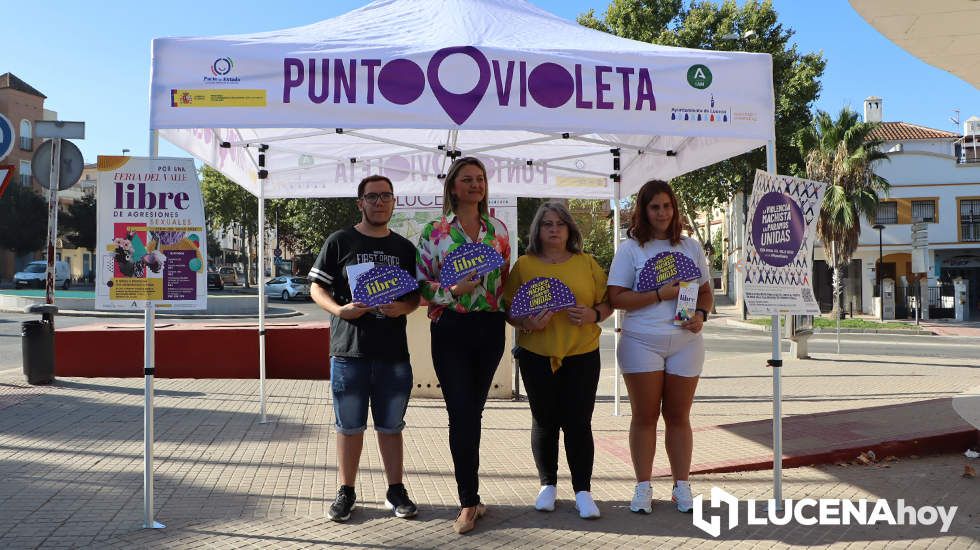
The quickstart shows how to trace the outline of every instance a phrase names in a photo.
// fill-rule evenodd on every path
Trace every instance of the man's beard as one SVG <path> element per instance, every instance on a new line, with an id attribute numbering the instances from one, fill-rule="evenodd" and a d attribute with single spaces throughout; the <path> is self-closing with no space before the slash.
<path id="1" fill-rule="evenodd" d="M 367 210 L 362 209 L 362 218 L 365 223 L 373 227 L 385 227 L 390 222 L 391 216 L 387 216 L 387 218 L 380 222 L 372 220 Z"/>

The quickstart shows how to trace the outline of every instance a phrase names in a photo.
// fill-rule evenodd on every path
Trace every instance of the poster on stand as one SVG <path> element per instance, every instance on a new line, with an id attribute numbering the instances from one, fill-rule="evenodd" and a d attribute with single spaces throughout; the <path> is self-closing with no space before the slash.
<path id="1" fill-rule="evenodd" d="M 390 229 L 406 238 L 414 244 L 418 244 L 422 231 L 427 223 L 439 219 L 442 215 L 442 196 L 431 196 L 399 195 L 396 187 L 396 202 L 394 212 L 389 224 Z M 507 228 L 510 236 L 511 258 L 511 265 L 516 261 L 518 248 L 517 239 L 517 197 L 498 197 L 490 196 L 488 202 L 490 215 L 502 221 Z"/>
<path id="2" fill-rule="evenodd" d="M 149 302 L 161 310 L 201 310 L 207 308 L 207 244 L 203 203 L 194 161 L 188 158 L 146 158 L 115 156 L 98 156 L 97 219 L 96 310 L 143 310 Z"/>
<path id="3" fill-rule="evenodd" d="M 769 173 L 759 170 L 756 174 L 746 222 L 747 246 L 742 259 L 743 295 L 750 315 L 773 315 L 786 313 L 802 315 L 820 315 L 820 310 L 812 289 L 812 249 L 817 221 L 826 187 L 825 183 Z"/>

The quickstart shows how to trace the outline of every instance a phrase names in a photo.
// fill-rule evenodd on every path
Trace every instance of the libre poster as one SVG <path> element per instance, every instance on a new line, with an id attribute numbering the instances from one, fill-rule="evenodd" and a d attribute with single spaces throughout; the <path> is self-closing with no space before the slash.
<path id="1" fill-rule="evenodd" d="M 786 176 L 769 174 L 759 169 L 756 174 L 746 222 L 747 247 L 742 260 L 744 298 L 750 314 L 771 315 L 782 313 L 819 315 L 820 311 L 812 289 L 812 252 L 816 223 L 826 187 L 825 183 Z"/>
<path id="2" fill-rule="evenodd" d="M 145 158 L 114 156 L 98 156 L 97 217 L 96 310 L 143 310 L 150 301 L 159 309 L 199 310 L 207 308 L 206 262 L 207 258 L 204 209 L 196 170 L 192 159 L 176 158 Z"/>

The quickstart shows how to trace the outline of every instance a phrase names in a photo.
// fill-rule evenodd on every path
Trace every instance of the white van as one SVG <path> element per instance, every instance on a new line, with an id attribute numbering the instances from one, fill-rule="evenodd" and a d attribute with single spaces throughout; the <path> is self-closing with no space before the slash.
<path id="1" fill-rule="evenodd" d="M 44 288 L 47 265 L 47 261 L 32 261 L 21 272 L 17 272 L 14 276 L 14 282 L 15 288 L 23 288 L 27 287 Z M 70 288 L 70 277 L 68 263 L 65 261 L 55 261 L 55 286 L 67 290 Z"/>

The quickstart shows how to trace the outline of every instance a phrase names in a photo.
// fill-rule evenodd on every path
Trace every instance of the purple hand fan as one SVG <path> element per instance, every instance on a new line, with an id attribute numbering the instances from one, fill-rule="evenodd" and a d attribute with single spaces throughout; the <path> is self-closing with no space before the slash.
<path id="1" fill-rule="evenodd" d="M 514 296 L 510 308 L 510 316 L 515 317 L 524 317 L 537 314 L 546 310 L 556 311 L 568 308 L 576 305 L 576 300 L 569 287 L 557 278 L 545 277 L 536 277 L 522 284 Z"/>
<path id="2" fill-rule="evenodd" d="M 691 258 L 680 252 L 667 251 L 658 254 L 646 261 L 639 275 L 639 280 L 637 286 L 637 291 L 642 292 L 658 289 L 666 285 L 679 281 L 692 281 L 701 277 L 701 271 Z"/>
<path id="3" fill-rule="evenodd" d="M 444 287 L 452 286 L 472 272 L 476 271 L 477 276 L 482 276 L 498 268 L 503 265 L 504 259 L 492 246 L 482 243 L 464 243 L 445 256 L 442 266 L 440 276 L 440 284 Z"/>
<path id="4" fill-rule="evenodd" d="M 391 303 L 396 299 L 417 289 L 418 285 L 416 278 L 400 267 L 385 265 L 378 265 L 361 274 L 357 279 L 353 294 L 354 301 L 363 303 L 371 307 Z"/>

